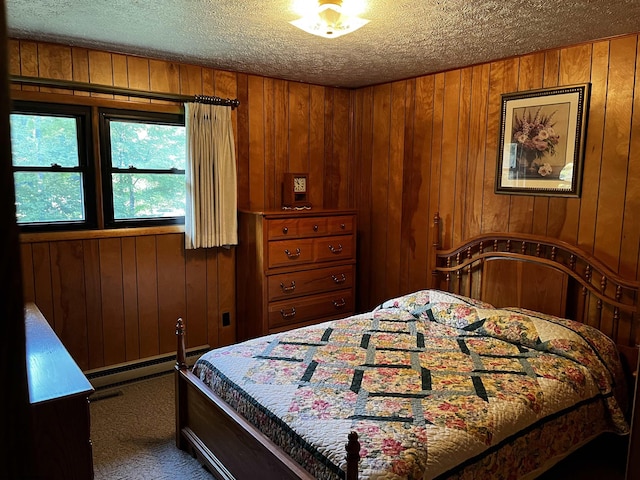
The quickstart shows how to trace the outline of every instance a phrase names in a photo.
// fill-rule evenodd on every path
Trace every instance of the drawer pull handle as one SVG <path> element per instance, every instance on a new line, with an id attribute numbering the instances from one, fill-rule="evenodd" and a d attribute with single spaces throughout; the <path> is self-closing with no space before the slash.
<path id="1" fill-rule="evenodd" d="M 290 252 L 288 249 L 285 249 L 284 252 L 287 256 L 287 257 L 291 259 L 295 259 L 299 257 L 301 253 L 300 248 L 297 248 L 295 253 Z"/>
<path id="2" fill-rule="evenodd" d="M 333 300 L 333 304 L 335 307 L 336 308 L 342 308 L 346 306 L 346 302 L 344 298 L 342 298 L 338 301 L 339 300 Z"/>
<path id="3" fill-rule="evenodd" d="M 287 228 L 286 226 L 282 228 L 282 230 L 283 234 L 287 234 L 288 232 L 288 226 Z"/>
<path id="4" fill-rule="evenodd" d="M 328 246 L 329 250 L 333 253 L 336 254 L 340 254 L 343 250 L 343 248 L 341 244 L 338 244 L 338 247 L 336 248 L 331 245 Z"/>
<path id="5" fill-rule="evenodd" d="M 283 292 L 287 292 L 294 291 L 296 287 L 295 281 L 291 281 L 290 284 L 290 286 L 285 286 L 281 281 L 280 284 L 281 289 Z"/>
<path id="6" fill-rule="evenodd" d="M 290 312 L 286 313 L 284 309 L 281 309 L 280 311 L 282 318 L 290 318 L 295 317 L 296 313 L 295 307 L 292 307 Z"/>
<path id="7" fill-rule="evenodd" d="M 339 284 L 343 283 L 346 281 L 346 277 L 344 273 L 339 276 L 333 275 L 331 276 L 334 283 Z"/>
<path id="8" fill-rule="evenodd" d="M 313 227 L 313 231 L 316 232 L 317 232 L 319 228 L 318 225 L 314 225 Z"/>
<path id="9" fill-rule="evenodd" d="M 344 230 L 346 227 L 347 226 L 343 223 L 341 223 L 340 226 L 340 228 Z"/>

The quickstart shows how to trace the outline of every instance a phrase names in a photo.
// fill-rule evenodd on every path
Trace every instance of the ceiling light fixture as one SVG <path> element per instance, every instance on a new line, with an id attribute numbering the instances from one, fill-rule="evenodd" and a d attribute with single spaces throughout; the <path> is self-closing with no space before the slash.
<path id="1" fill-rule="evenodd" d="M 309 33 L 326 38 L 336 38 L 356 30 L 367 24 L 370 21 L 357 16 L 364 10 L 364 0 L 297 0 L 294 5 L 294 10 L 303 16 L 297 20 L 289 22 L 299 28 Z"/>

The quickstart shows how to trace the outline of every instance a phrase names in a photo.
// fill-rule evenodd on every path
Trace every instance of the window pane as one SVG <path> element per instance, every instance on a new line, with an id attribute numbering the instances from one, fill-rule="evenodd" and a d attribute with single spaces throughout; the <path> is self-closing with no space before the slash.
<path id="1" fill-rule="evenodd" d="M 185 216 L 185 175 L 163 174 L 125 174 L 112 174 L 114 213 L 114 220 L 146 218 L 155 218 Z"/>
<path id="2" fill-rule="evenodd" d="M 34 114 L 11 114 L 10 118 L 11 126 L 12 156 L 14 166 L 42 166 L 49 167 L 55 163 L 64 167 L 73 167 L 78 166 L 77 122 L 75 118 L 59 116 L 49 116 Z"/>
<path id="3" fill-rule="evenodd" d="M 82 176 L 79 172 L 14 172 L 14 178 L 16 193 L 16 199 L 17 219 L 18 223 L 59 222 L 84 221 L 83 193 Z"/>
<path id="4" fill-rule="evenodd" d="M 185 126 L 164 125 L 136 122 L 126 122 L 111 120 L 110 125 L 112 165 L 115 168 L 126 168 L 130 166 L 147 169 L 168 169 L 175 168 L 181 170 L 185 169 Z"/>

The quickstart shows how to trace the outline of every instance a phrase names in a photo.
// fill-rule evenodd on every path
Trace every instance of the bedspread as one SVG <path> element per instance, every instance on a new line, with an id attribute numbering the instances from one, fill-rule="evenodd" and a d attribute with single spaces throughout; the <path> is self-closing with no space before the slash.
<path id="1" fill-rule="evenodd" d="M 628 428 L 614 394 L 623 377 L 618 355 L 612 341 L 593 328 L 570 321 L 518 309 L 498 309 L 478 301 L 429 289 L 385 302 L 372 312 L 261 338 L 210 351 L 197 361 L 193 371 L 229 404 L 271 438 L 317 478 L 344 478 L 344 444 L 350 431 L 358 432 L 362 446 L 360 468 L 362 479 L 518 478 L 543 467 L 547 461 L 604 431 L 626 433 Z"/>

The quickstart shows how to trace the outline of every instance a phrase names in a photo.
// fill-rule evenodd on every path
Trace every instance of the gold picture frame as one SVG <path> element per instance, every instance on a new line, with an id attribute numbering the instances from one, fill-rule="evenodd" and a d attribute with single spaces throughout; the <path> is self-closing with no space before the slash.
<path id="1" fill-rule="evenodd" d="M 539 195 L 571 197 L 580 197 L 590 89 L 590 83 L 503 94 L 502 99 L 499 146 L 496 172 L 495 193 L 506 194 Z"/>

